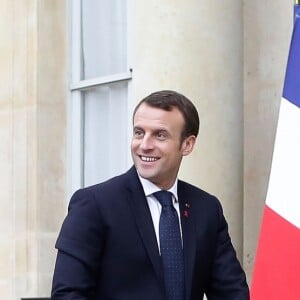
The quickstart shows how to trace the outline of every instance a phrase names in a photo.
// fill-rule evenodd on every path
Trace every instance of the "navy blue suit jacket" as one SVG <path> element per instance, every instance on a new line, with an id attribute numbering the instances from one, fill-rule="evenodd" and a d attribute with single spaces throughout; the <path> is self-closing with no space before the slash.
<path id="1" fill-rule="evenodd" d="M 70 202 L 68 214 L 62 226 L 56 245 L 58 252 L 53 280 L 52 299 L 135 300 L 165 300 L 164 284 L 162 267 L 155 233 L 149 208 L 135 168 L 133 166 L 127 173 L 100 184 L 77 191 L 73 196 Z M 245 275 L 236 257 L 228 232 L 228 227 L 223 215 L 221 205 L 215 197 L 183 181 L 178 181 L 178 190 L 182 227 L 185 270 L 185 280 L 186 300 L 201 300 L 205 292 L 209 300 L 249 300 L 249 293 Z"/>

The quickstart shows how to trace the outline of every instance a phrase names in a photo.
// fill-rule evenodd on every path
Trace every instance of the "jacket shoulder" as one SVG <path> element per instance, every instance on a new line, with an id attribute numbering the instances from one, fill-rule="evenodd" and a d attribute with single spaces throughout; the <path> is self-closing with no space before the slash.
<path id="1" fill-rule="evenodd" d="M 196 186 L 181 180 L 178 180 L 178 192 L 187 195 L 195 196 L 198 198 L 204 199 L 217 200 L 217 197 L 202 189 Z"/>
<path id="2" fill-rule="evenodd" d="M 109 198 L 114 199 L 118 199 L 123 197 L 121 196 L 125 196 L 128 190 L 132 190 L 136 191 L 142 188 L 138 178 L 137 174 L 134 168 L 130 168 L 127 172 L 109 179 L 100 183 L 80 189 L 74 193 L 73 197 L 77 195 L 89 195 L 96 199 L 107 199 Z"/>

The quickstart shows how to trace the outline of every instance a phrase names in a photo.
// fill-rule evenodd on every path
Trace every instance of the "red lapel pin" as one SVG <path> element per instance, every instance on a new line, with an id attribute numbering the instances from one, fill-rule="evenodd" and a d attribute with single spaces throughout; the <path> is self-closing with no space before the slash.
<path id="1" fill-rule="evenodd" d="M 184 217 L 187 218 L 189 217 L 189 214 L 188 209 L 190 208 L 190 204 L 186 203 L 185 202 L 185 206 L 186 208 L 183 213 L 184 213 Z"/>

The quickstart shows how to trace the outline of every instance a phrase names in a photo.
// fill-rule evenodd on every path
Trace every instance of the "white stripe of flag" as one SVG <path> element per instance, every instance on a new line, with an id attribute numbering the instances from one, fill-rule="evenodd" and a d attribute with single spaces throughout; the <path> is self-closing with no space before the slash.
<path id="1" fill-rule="evenodd" d="M 291 223 L 300 228 L 300 108 L 296 106 L 286 99 L 282 98 L 275 142 L 272 165 L 266 201 L 266 204 L 277 213 Z M 299 86 L 300 84 L 300 69 L 299 71 Z"/>

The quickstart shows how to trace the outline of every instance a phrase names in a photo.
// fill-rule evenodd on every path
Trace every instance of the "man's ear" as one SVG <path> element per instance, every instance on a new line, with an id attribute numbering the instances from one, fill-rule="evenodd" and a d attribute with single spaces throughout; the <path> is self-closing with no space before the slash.
<path id="1" fill-rule="evenodd" d="M 193 135 L 190 136 L 184 139 L 184 142 L 183 140 L 181 148 L 182 150 L 182 155 L 185 156 L 189 155 L 192 151 L 196 142 L 196 137 Z"/>

